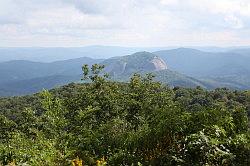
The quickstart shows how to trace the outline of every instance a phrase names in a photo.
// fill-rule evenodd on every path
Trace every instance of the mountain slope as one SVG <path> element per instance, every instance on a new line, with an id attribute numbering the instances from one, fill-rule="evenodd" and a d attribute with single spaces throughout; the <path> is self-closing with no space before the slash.
<path id="1" fill-rule="evenodd" d="M 135 73 L 139 73 L 143 75 L 147 73 L 151 73 L 155 75 L 157 80 L 170 85 L 171 86 L 179 86 L 190 87 L 201 86 L 205 88 L 207 86 L 200 81 L 193 78 L 172 71 L 167 69 L 167 66 L 164 60 L 154 54 L 147 52 L 137 52 L 137 53 L 130 55 L 119 57 L 111 58 L 103 61 L 89 58 L 81 58 L 50 63 L 42 63 L 26 61 L 12 61 L 8 62 L 0 63 L 0 73 L 4 79 L 0 81 L 0 96 L 19 95 L 34 93 L 43 89 L 44 88 L 48 89 L 52 88 L 56 86 L 63 85 L 72 82 L 79 81 L 81 77 L 81 68 L 83 64 L 87 64 L 100 63 L 105 65 L 105 72 L 109 73 L 112 79 L 120 81 L 128 81 L 131 76 Z"/>
<path id="2" fill-rule="evenodd" d="M 241 48 L 242 49 L 239 48 L 237 49 L 230 50 L 230 52 L 236 53 L 242 55 L 250 57 L 250 48 L 243 48 L 245 49 Z"/>
<path id="3" fill-rule="evenodd" d="M 93 59 L 85 57 L 81 58 L 80 58 L 62 61 L 58 61 L 50 63 L 44 63 L 27 61 L 19 60 L 0 63 L 0 84 L 7 83 L 15 81 L 19 81 L 32 79 L 37 78 L 50 76 L 57 75 L 63 75 L 68 76 L 77 75 L 81 74 L 81 68 L 83 64 L 87 64 L 92 65 L 92 64 L 101 62 L 103 60 L 97 59 Z"/>
<path id="4" fill-rule="evenodd" d="M 106 66 L 105 71 L 112 74 L 113 75 L 124 75 L 128 76 L 136 72 L 150 72 L 155 71 L 168 69 L 166 63 L 162 59 L 151 53 L 147 52 L 138 52 L 131 55 L 121 57 L 117 57 L 105 60 L 105 61 L 101 62 Z"/>
<path id="5" fill-rule="evenodd" d="M 169 68 L 172 70 L 185 74 L 205 82 L 212 88 L 221 87 L 226 87 L 236 89 L 248 89 L 250 85 L 250 64 L 249 66 L 250 58 L 250 53 L 249 49 L 245 49 L 233 50 L 226 52 L 205 52 L 193 49 L 183 48 L 178 49 L 158 51 L 153 53 L 163 58 L 161 59 L 167 60 Z"/>
<path id="6" fill-rule="evenodd" d="M 83 64 L 87 64 L 91 65 L 95 63 L 105 64 L 105 72 L 109 73 L 113 80 L 124 81 L 128 81 L 131 76 L 135 73 L 139 73 L 143 75 L 147 73 L 151 73 L 155 75 L 157 80 L 172 86 L 193 87 L 200 86 L 204 88 L 211 89 L 219 87 L 226 87 L 234 89 L 250 89 L 250 68 L 249 64 L 250 60 L 247 51 L 240 51 L 233 53 L 223 52 L 217 53 L 205 52 L 193 49 L 180 48 L 178 49 L 160 51 L 153 53 L 145 52 L 138 52 L 130 55 L 111 58 L 105 60 L 88 58 L 86 57 L 47 63 L 35 62 L 20 60 L 4 62 L 0 63 L 0 96 L 11 95 L 19 95 L 33 93 L 45 88 L 49 89 L 59 85 L 63 85 L 72 82 L 79 81 L 81 76 L 81 68 Z"/>
<path id="7" fill-rule="evenodd" d="M 76 82 L 80 81 L 81 77 L 80 75 L 67 76 L 63 75 L 55 75 L 51 76 L 36 78 L 18 81 L 16 81 L 0 84 L 0 96 L 13 96 L 30 94 L 35 93 L 44 89 L 51 89 L 56 87 L 59 86 L 65 85 L 71 82 Z"/>
<path id="8" fill-rule="evenodd" d="M 137 52 L 137 53 L 130 55 L 121 57 L 117 57 L 105 60 L 105 61 L 101 63 L 107 66 L 105 72 L 109 73 L 112 79 L 122 81 L 128 81 L 131 76 L 135 73 L 143 74 L 150 73 L 151 73 L 157 77 L 155 79 L 171 86 L 175 86 L 192 87 L 200 86 L 206 88 L 207 88 L 205 84 L 200 81 L 182 74 L 167 69 L 167 65 L 165 61 L 163 59 L 156 55 L 148 52 Z"/>
<path id="9" fill-rule="evenodd" d="M 170 69 L 195 77 L 200 77 L 207 76 L 215 74 L 215 70 L 224 66 L 236 65 L 241 66 L 249 70 L 250 70 L 249 62 L 250 60 L 250 56 L 246 56 L 239 54 L 235 52 L 218 52 L 220 53 L 205 52 L 193 49 L 183 48 L 179 48 L 179 49 L 168 50 L 158 51 L 153 53 L 161 57 L 162 59 L 167 61 Z"/>

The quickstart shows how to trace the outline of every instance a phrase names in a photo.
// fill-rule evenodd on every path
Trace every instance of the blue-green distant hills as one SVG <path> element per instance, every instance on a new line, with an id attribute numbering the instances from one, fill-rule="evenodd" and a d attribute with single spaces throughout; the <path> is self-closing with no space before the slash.
<path id="1" fill-rule="evenodd" d="M 151 52 L 154 51 L 166 49 L 169 49 L 169 47 L 130 47 L 108 46 L 100 46 L 96 46 L 74 47 L 9 47 L 0 47 L 0 62 L 4 62 L 14 60 L 25 60 L 39 62 L 50 62 L 59 61 L 84 57 L 88 57 L 96 59 L 105 59 L 117 56 L 122 56 L 132 54 L 136 52 L 147 51 Z"/>
<path id="2" fill-rule="evenodd" d="M 183 48 L 176 49 L 168 50 L 153 52 L 163 59 L 164 59 L 171 69 L 190 76 L 200 80 L 206 83 L 211 88 L 222 87 L 226 87 L 234 89 L 250 89 L 250 49 L 237 49 L 224 52 L 206 52 L 193 49 Z"/>
<path id="3" fill-rule="evenodd" d="M 111 79 L 122 81 L 127 81 L 135 73 L 139 73 L 143 75 L 147 73 L 151 73 L 155 75 L 156 80 L 167 84 L 172 87 L 176 86 L 191 87 L 200 86 L 207 89 L 211 89 L 219 87 L 225 87 L 233 89 L 250 89 L 250 49 L 245 48 L 226 50 L 218 52 L 214 51 L 215 47 L 211 52 L 187 48 L 181 48 L 155 51 L 157 48 L 152 49 L 153 52 L 142 51 L 130 54 L 125 54 L 122 56 L 114 56 L 111 58 L 101 58 L 98 59 L 91 57 L 91 53 L 87 55 L 83 52 L 77 52 L 76 54 L 68 48 L 63 51 L 56 52 L 56 48 L 51 48 L 47 50 L 43 48 L 41 52 L 47 52 L 46 54 L 41 54 L 35 58 L 36 54 L 32 59 L 31 47 L 28 52 L 27 61 L 21 58 L 18 60 L 4 61 L 2 56 L 8 56 L 8 51 L 2 52 L 4 48 L 0 48 L 0 96 L 8 96 L 29 94 L 37 92 L 44 88 L 48 89 L 73 82 L 77 82 L 81 80 L 81 68 L 83 64 L 91 65 L 96 63 L 105 65 L 105 72 L 109 73 Z M 110 51 L 113 55 L 116 53 L 111 51 L 112 47 L 97 49 L 100 58 L 101 57 L 101 49 L 106 56 Z M 122 54 L 122 50 L 126 53 L 133 51 L 133 49 L 115 47 L 118 55 Z M 10 53 L 11 56 L 15 55 L 15 48 Z M 42 60 L 43 55 L 47 55 L 51 55 Z M 93 49 L 96 47 L 90 47 L 89 52 Z M 67 57 L 76 57 L 72 59 L 67 59 Z M 65 55 L 59 58 L 58 55 Z M 20 51 L 15 56 L 19 56 Z M 134 48 L 135 51 L 140 48 Z M 55 57 L 51 56 L 55 53 Z"/>

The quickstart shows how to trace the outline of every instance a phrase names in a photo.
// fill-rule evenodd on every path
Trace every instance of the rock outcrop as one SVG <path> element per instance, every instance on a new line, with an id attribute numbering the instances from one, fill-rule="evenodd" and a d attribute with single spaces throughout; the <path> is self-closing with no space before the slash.
<path id="1" fill-rule="evenodd" d="M 151 61 L 152 64 L 153 62 L 155 69 L 155 71 L 166 70 L 167 68 L 167 66 L 164 60 L 157 56 L 155 56 Z"/>

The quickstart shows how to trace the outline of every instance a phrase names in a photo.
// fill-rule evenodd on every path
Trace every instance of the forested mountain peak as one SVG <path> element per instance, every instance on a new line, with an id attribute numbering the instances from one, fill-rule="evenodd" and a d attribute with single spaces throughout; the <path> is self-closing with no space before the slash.
<path id="1" fill-rule="evenodd" d="M 129 75 L 135 72 L 150 72 L 163 70 L 167 69 L 167 65 L 166 65 L 165 61 L 158 56 L 149 52 L 144 52 L 137 52 L 131 55 L 124 56 L 120 57 L 113 58 L 105 60 L 103 63 L 107 68 L 106 69 L 107 72 L 115 74 L 124 74 Z"/>

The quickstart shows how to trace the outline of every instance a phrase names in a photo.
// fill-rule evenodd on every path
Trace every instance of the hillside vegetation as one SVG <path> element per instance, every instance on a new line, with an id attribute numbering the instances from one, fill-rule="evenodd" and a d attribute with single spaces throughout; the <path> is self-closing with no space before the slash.
<path id="1" fill-rule="evenodd" d="M 222 52 L 207 52 L 189 48 L 182 48 L 152 52 L 140 51 L 143 50 L 153 51 L 165 48 L 130 48 L 91 46 L 80 48 L 0 48 L 0 96 L 10 96 L 31 94 L 45 89 L 51 89 L 61 85 L 65 85 L 71 82 L 79 82 L 80 69 L 83 64 L 104 64 L 106 67 L 104 72 L 108 72 L 115 81 L 128 81 L 131 76 L 135 73 L 144 74 L 150 72 L 156 74 L 156 80 L 160 81 L 171 86 L 193 87 L 200 86 L 207 89 L 211 89 L 227 87 L 231 89 L 244 90 L 250 89 L 250 69 L 249 65 L 250 57 L 250 50 L 246 48 L 233 50 L 227 49 Z M 92 59 L 101 57 L 106 59 Z M 207 51 L 214 49 L 208 47 Z M 213 48 L 217 51 L 221 50 Z"/>
<path id="2" fill-rule="evenodd" d="M 154 54 L 147 52 L 138 52 L 133 54 L 125 56 L 120 57 L 116 57 L 104 60 L 87 58 L 85 57 L 81 58 L 62 61 L 58 61 L 51 63 L 42 63 L 27 61 L 12 61 L 0 63 L 0 75 L 2 79 L 0 81 L 0 96 L 10 96 L 30 94 L 35 93 L 44 89 L 50 89 L 60 85 L 64 85 L 73 82 L 80 82 L 79 76 L 80 78 L 82 64 L 86 64 L 91 65 L 95 63 L 104 64 L 105 66 L 105 72 L 109 73 L 113 80 L 118 81 L 127 82 L 134 73 L 145 74 L 150 72 L 155 74 L 158 80 L 165 84 L 168 84 L 172 86 L 176 86 L 191 87 L 201 86 L 207 89 L 207 85 L 198 80 L 176 72 L 167 69 L 167 66 L 164 60 Z"/>
<path id="3" fill-rule="evenodd" d="M 179 49 L 166 50 L 158 51 L 153 53 L 165 60 L 171 70 L 190 76 L 199 80 L 208 85 L 210 89 L 221 87 L 226 87 L 232 89 L 238 89 L 243 90 L 250 89 L 250 68 L 249 64 L 250 58 L 250 49 L 244 49 L 230 50 L 222 52 L 206 52 L 194 49 L 184 48 L 177 48 Z"/>
<path id="4" fill-rule="evenodd" d="M 72 84 L 48 91 L 44 91 L 38 94 L 30 96 L 7 98 L 0 98 L 0 165 L 54 165 L 96 165 L 100 166 L 109 165 L 156 165 L 209 165 L 213 166 L 218 165 L 240 165 L 245 166 L 250 164 L 250 137 L 248 120 L 250 105 L 250 91 L 231 91 L 227 89 L 217 89 L 209 92 L 199 87 L 194 89 L 178 88 L 172 89 L 154 80 L 152 75 L 148 74 L 144 77 L 138 74 L 134 74 L 128 83 L 120 83 L 109 80 L 107 75 L 102 73 L 103 66 L 93 65 L 90 69 L 87 64 L 83 68 L 83 78 L 89 82 L 84 84 Z"/>

